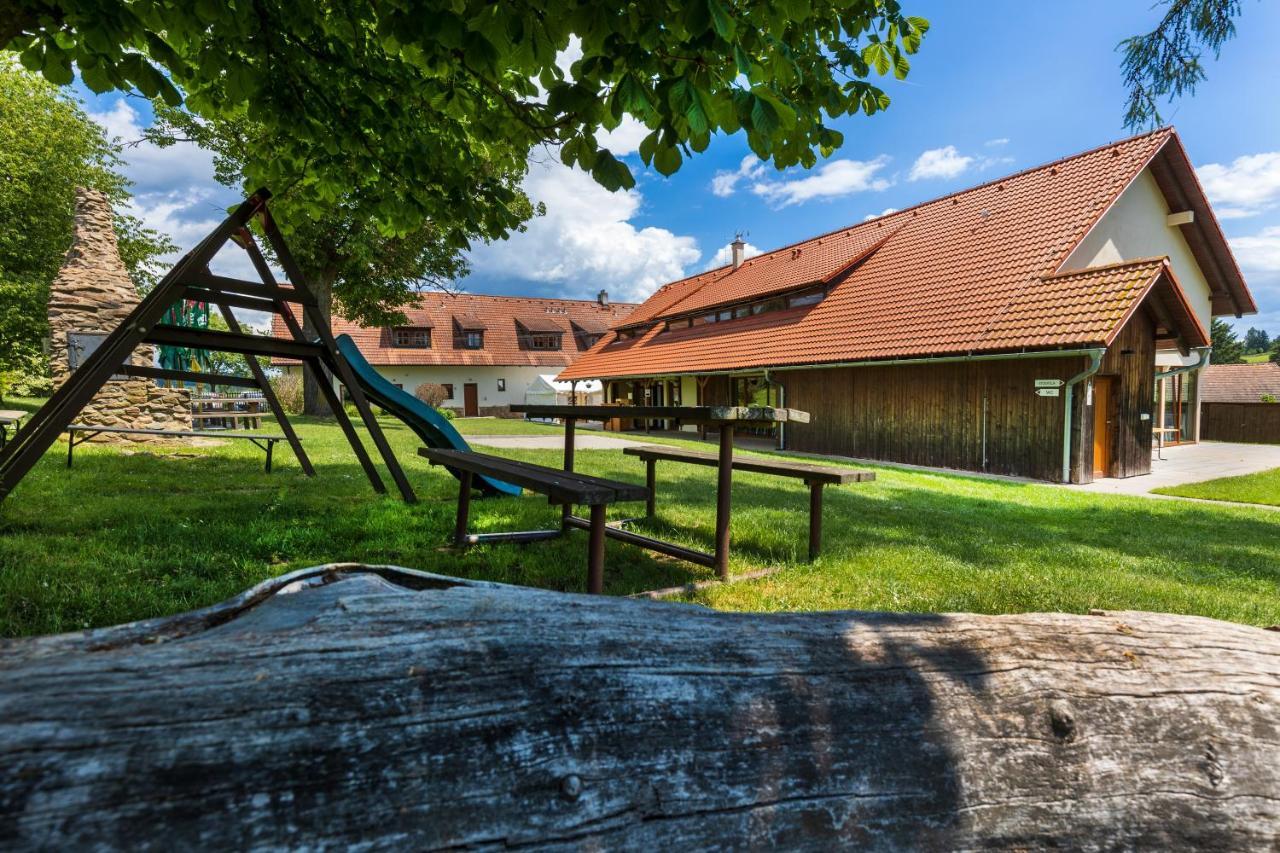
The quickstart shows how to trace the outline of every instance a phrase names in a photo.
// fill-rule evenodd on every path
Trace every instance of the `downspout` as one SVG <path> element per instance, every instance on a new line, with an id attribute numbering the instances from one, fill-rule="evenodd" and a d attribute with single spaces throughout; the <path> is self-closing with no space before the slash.
<path id="1" fill-rule="evenodd" d="M 1083 371 L 1065 382 L 1065 400 L 1062 467 L 1062 483 L 1070 483 L 1071 443 L 1071 434 L 1074 388 L 1076 384 L 1094 375 L 1100 368 L 1105 348 L 1097 348 L 1086 351 L 1090 359 L 1089 366 Z"/>

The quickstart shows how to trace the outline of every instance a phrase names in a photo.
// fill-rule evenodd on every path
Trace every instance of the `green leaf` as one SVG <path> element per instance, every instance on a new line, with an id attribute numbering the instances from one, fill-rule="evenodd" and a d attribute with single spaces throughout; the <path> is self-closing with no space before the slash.
<path id="1" fill-rule="evenodd" d="M 664 145 L 655 152 L 653 165 L 663 176 L 669 176 L 673 174 L 681 167 L 683 158 L 679 150 L 673 145 Z"/>
<path id="2" fill-rule="evenodd" d="M 628 166 L 614 157 L 607 149 L 601 149 L 597 155 L 595 164 L 591 171 L 592 177 L 602 186 L 611 191 L 634 188 L 635 181 Z"/>
<path id="3" fill-rule="evenodd" d="M 875 41 L 868 44 L 862 51 L 862 57 L 864 61 L 882 75 L 887 74 L 892 66 L 892 58 L 886 45 L 882 42 Z"/>
<path id="4" fill-rule="evenodd" d="M 638 150 L 639 155 L 646 166 L 651 165 L 658 142 L 660 131 L 656 130 L 647 135 L 640 143 Z"/>
<path id="5" fill-rule="evenodd" d="M 717 34 L 725 41 L 732 42 L 736 34 L 736 23 L 722 4 L 717 0 L 706 0 L 712 24 Z"/>
<path id="6" fill-rule="evenodd" d="M 734 56 L 736 65 L 739 72 L 750 81 L 754 75 L 754 66 L 750 58 L 739 44 L 734 44 Z"/>

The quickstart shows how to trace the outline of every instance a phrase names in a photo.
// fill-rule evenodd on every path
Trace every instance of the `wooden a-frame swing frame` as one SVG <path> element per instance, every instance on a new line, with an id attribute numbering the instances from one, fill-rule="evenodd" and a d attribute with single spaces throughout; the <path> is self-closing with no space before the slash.
<path id="1" fill-rule="evenodd" d="M 0 501 L 6 497 L 111 377 L 122 374 L 140 378 L 219 383 L 259 388 L 307 477 L 316 472 L 256 358 L 261 355 L 299 359 L 312 374 L 375 491 L 385 493 L 386 487 L 347 413 L 330 377 L 336 377 L 344 386 L 404 501 L 415 502 L 417 498 L 375 417 L 350 365 L 339 352 L 331 329 L 267 206 L 271 193 L 262 188 L 249 197 L 192 250 L 180 259 L 157 285 L 14 436 L 0 451 Z M 211 374 L 128 364 L 136 347 L 142 344 L 163 344 L 244 354 L 252 378 L 215 377 Z M 165 311 L 179 299 L 200 300 L 218 308 L 230 331 L 222 332 L 160 324 Z M 243 280 L 211 274 L 208 263 L 231 240 L 247 253 L 260 280 Z M 231 309 L 240 308 L 279 314 L 290 334 L 290 340 L 244 334 Z M 275 279 L 248 225 L 256 218 L 291 285 L 282 287 Z M 292 307 L 298 305 L 317 336 L 309 341 Z"/>

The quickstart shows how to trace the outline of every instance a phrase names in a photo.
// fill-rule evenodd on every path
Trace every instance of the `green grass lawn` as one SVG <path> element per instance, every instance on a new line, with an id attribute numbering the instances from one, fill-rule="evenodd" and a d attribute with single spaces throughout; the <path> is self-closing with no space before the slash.
<path id="1" fill-rule="evenodd" d="M 333 560 L 390 563 L 447 574 L 577 592 L 585 589 L 585 533 L 528 545 L 491 545 L 459 553 L 446 546 L 455 510 L 456 480 L 416 455 L 418 439 L 394 419 L 382 422 L 422 502 L 413 506 L 373 493 L 336 426 L 303 418 L 298 424 L 319 476 L 305 479 L 286 447 L 278 448 L 276 472 L 263 474 L 260 453 L 244 443 L 129 451 L 85 445 L 71 470 L 63 468 L 64 445 L 55 446 L 0 508 L 0 636 L 56 632 L 162 615 L 218 602 L 269 576 Z M 1003 612 L 1134 608 L 1198 614 L 1262 625 L 1280 623 L 1280 514 L 1270 510 L 1089 494 L 1043 486 L 879 467 L 877 482 L 828 489 L 823 558 L 806 564 L 807 491 L 794 481 L 743 473 L 735 474 L 733 571 L 780 567 L 770 578 L 709 588 L 690 599 L 713 607 L 749 610 L 852 609 Z M 705 550 L 710 547 L 714 518 L 714 469 L 659 463 L 659 520 L 649 531 Z M 618 595 L 710 578 L 709 571 L 610 541 L 605 591 Z M 472 529 L 493 531 L 550 526 L 558 514 L 541 496 L 476 501 Z M 578 450 L 582 471 L 639 482 L 642 465 L 615 450 Z M 489 450 L 530 461 L 558 465 L 560 450 Z M 643 512 L 641 504 L 613 507 L 614 518 Z M 524 425 L 556 435 L 559 429 Z"/>
<path id="2" fill-rule="evenodd" d="M 1250 474 L 1215 479 L 1207 481 L 1177 486 L 1154 489 L 1156 493 L 1209 500 L 1224 501 L 1280 506 L 1280 468 Z"/>
<path id="3" fill-rule="evenodd" d="M 533 422 L 513 418 L 476 417 L 472 418 L 455 418 L 452 423 L 462 435 L 562 435 L 562 428 L 558 426 Z"/>
<path id="4" fill-rule="evenodd" d="M 1270 353 L 1265 352 L 1261 353 L 1255 353 L 1242 356 L 1245 363 L 1262 363 L 1268 361 L 1270 357 Z"/>

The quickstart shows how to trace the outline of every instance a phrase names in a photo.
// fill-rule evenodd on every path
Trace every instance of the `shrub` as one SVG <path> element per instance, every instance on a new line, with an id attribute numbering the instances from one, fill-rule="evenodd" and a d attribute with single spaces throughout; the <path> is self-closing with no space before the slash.
<path id="1" fill-rule="evenodd" d="M 423 383 L 418 385 L 414 392 L 417 399 L 425 404 L 434 408 L 438 408 L 448 397 L 446 390 L 443 385 L 434 383 Z"/>
<path id="2" fill-rule="evenodd" d="M 304 400 L 303 379 L 299 372 L 283 371 L 278 375 L 270 379 L 270 383 L 284 411 L 289 414 L 301 414 L 304 409 Z"/>
<path id="3" fill-rule="evenodd" d="M 1264 403 L 1276 403 L 1277 399 L 1275 395 L 1269 393 L 1265 393 L 1261 395 L 1260 401 Z"/>
<path id="4" fill-rule="evenodd" d="M 452 409 L 436 407 L 436 411 L 444 418 L 451 421 L 456 417 L 455 413 Z"/>

